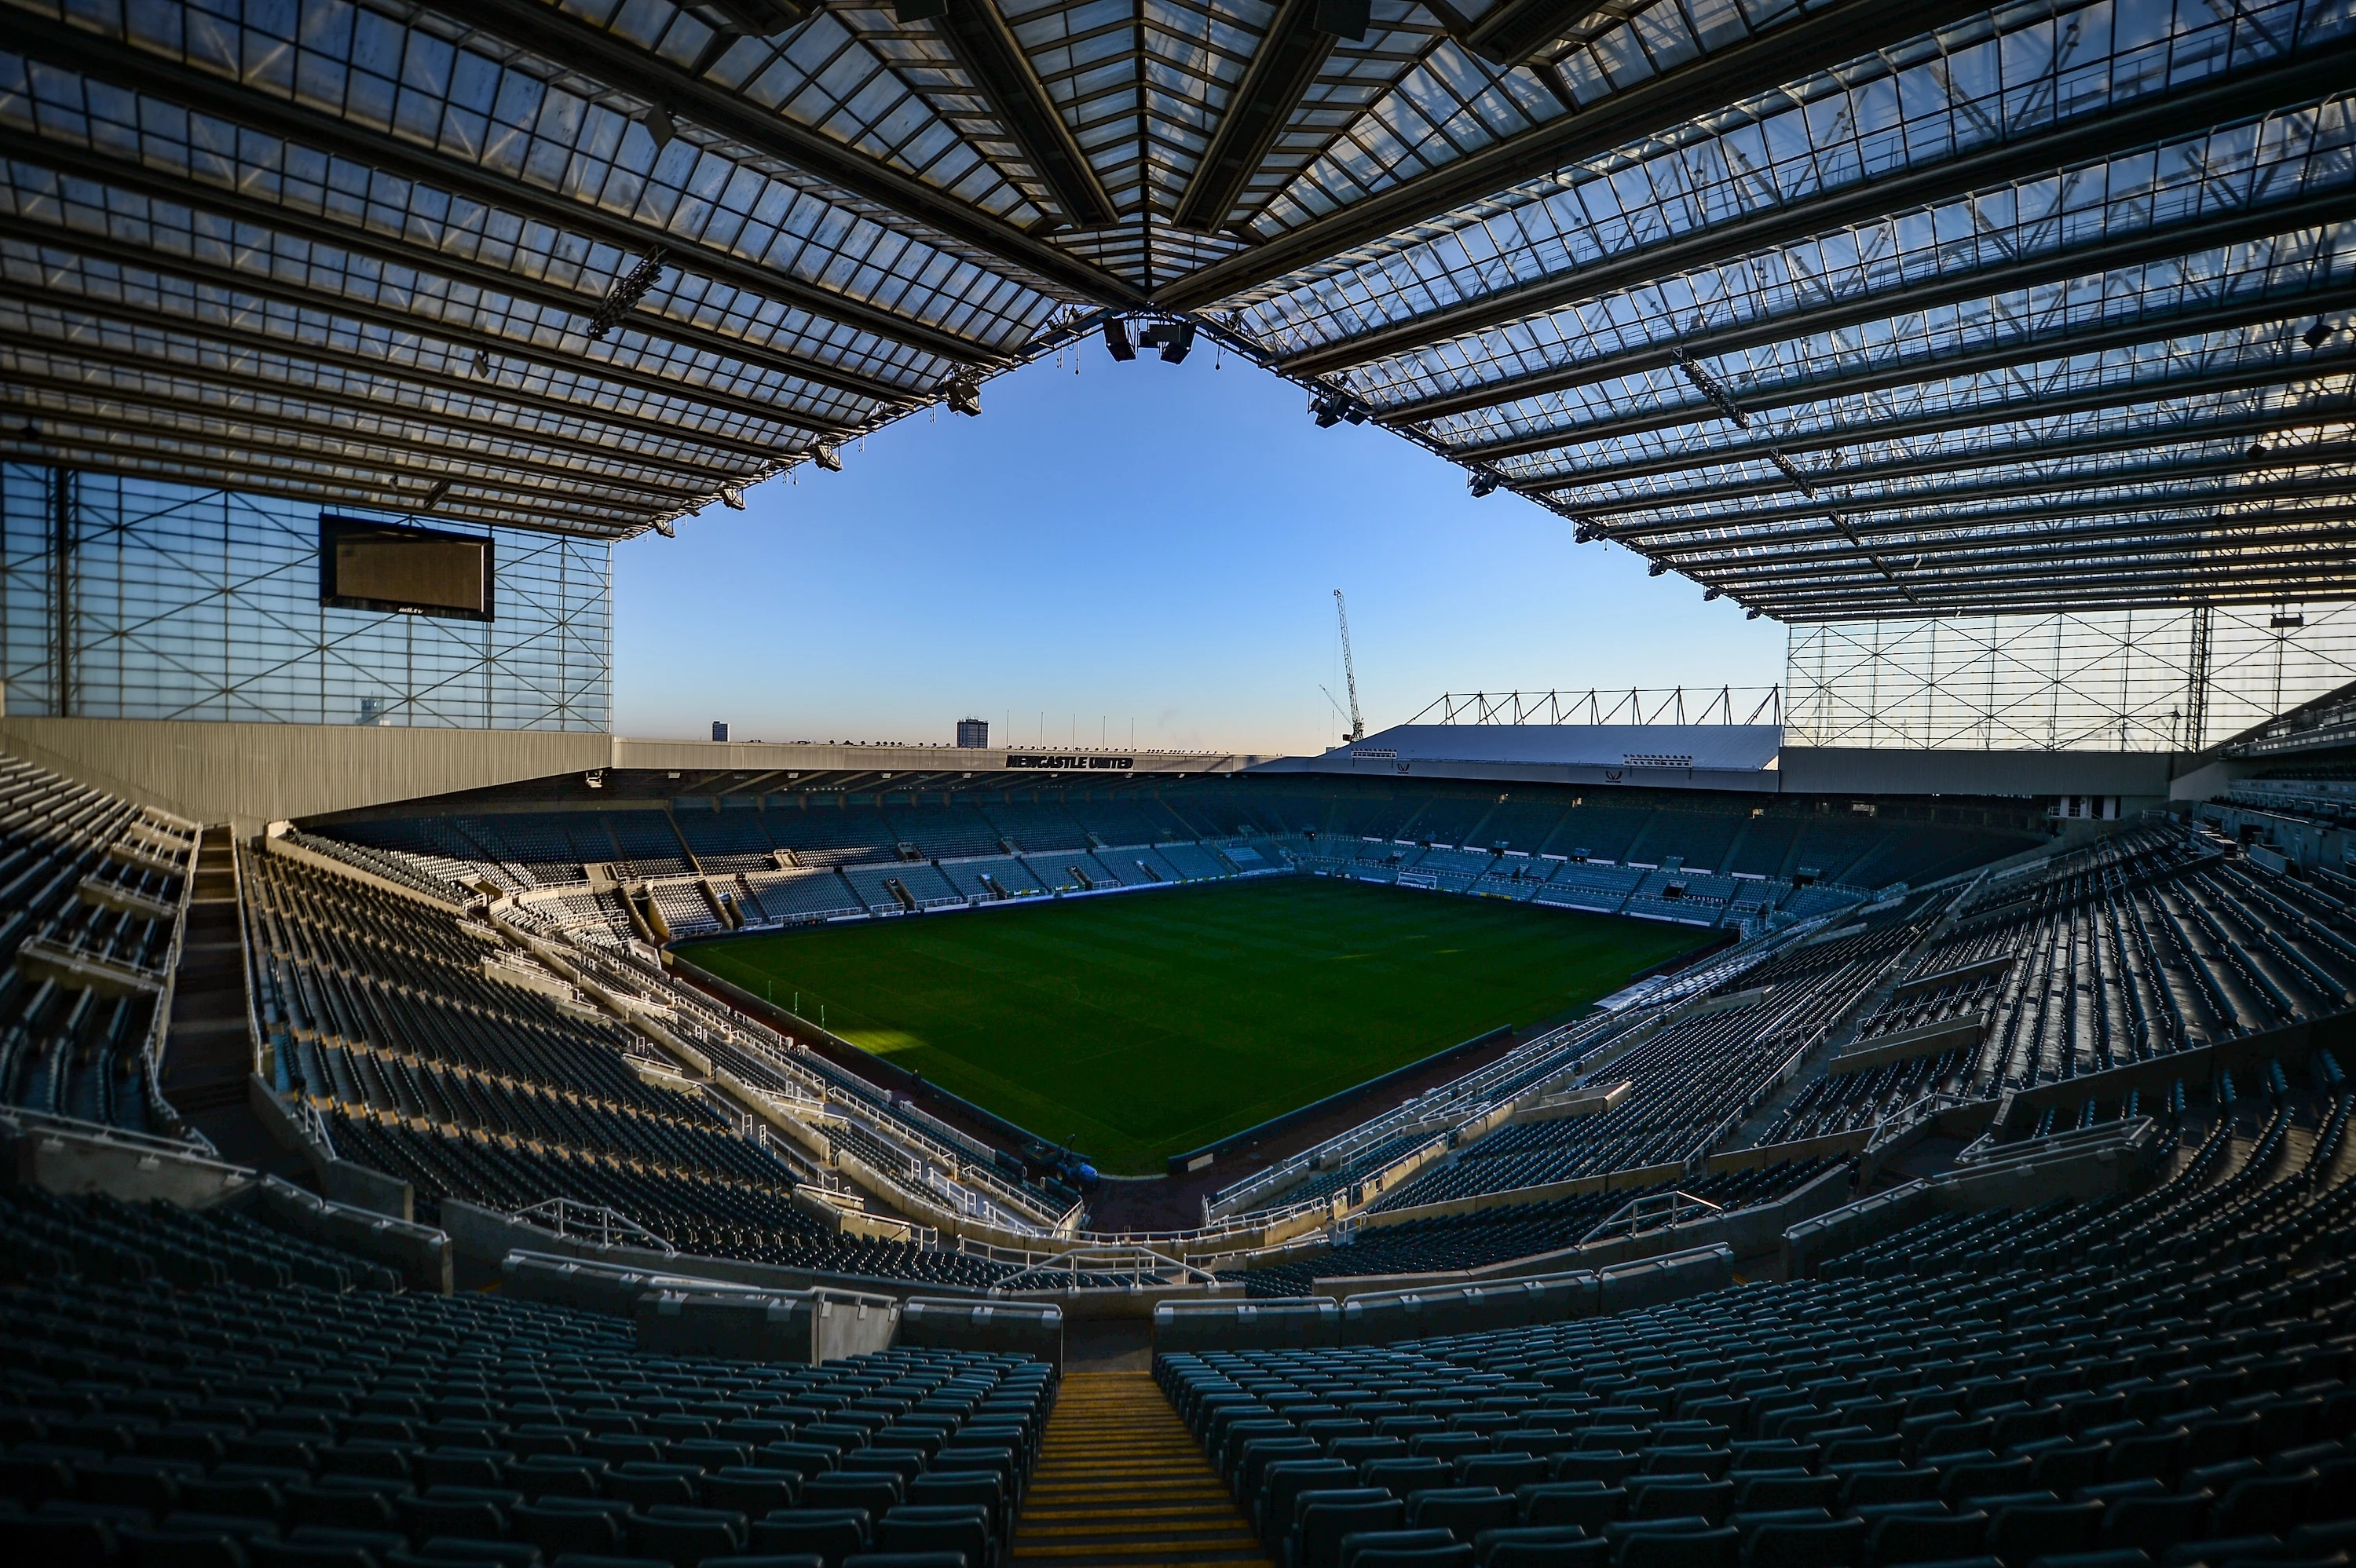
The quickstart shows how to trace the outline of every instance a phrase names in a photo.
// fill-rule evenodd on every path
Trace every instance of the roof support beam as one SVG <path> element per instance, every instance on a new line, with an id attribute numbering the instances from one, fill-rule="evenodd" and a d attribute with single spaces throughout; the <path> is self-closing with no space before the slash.
<path id="1" fill-rule="evenodd" d="M 1194 272 L 1156 292 L 1153 303 L 1173 310 L 1197 309 L 1483 198 L 1709 112 L 1751 91 L 1788 82 L 1916 37 L 1964 7 L 1929 9 L 1918 0 L 1846 0 L 1692 62 L 1573 115 L 1569 113 L 1277 236 L 1237 256 Z"/>
<path id="2" fill-rule="evenodd" d="M 2258 569 L 2238 562 L 2208 568 L 2180 564 L 2169 569 L 2072 579 L 2041 579 L 2000 592 L 1947 595 L 1927 592 L 1915 599 L 1901 599 L 1884 586 L 1866 580 L 1788 599 L 1762 598 L 1737 601 L 1783 620 L 1909 620 L 1962 615 L 2004 615 L 2041 613 L 2083 613 L 2088 609 L 2136 607 L 2183 608 L 2204 602 L 2317 603 L 2356 599 L 2346 571 L 2349 552 L 2344 546 L 2330 552 L 2330 560 Z"/>
<path id="3" fill-rule="evenodd" d="M 1009 130 L 1075 226 L 1088 229 L 1111 225 L 1119 217 L 1110 197 L 993 0 L 946 0 L 946 8 L 937 24 L 960 64 L 981 88 L 1001 122 Z"/>
<path id="4" fill-rule="evenodd" d="M 2301 573 L 2242 588 L 2227 578 L 2208 579 L 2177 584 L 2134 582 L 2110 586 L 2079 585 L 2037 589 L 2020 597 L 1921 605 L 1885 600 L 1869 603 L 1866 595 L 1837 595 L 1773 604 L 1762 600 L 1751 608 L 1785 624 L 1848 624 L 1881 621 L 2136 610 L 2184 610 L 2197 604 L 2274 604 L 2293 597 L 2302 603 L 2337 603 L 2356 599 L 2356 588 Z"/>
<path id="5" fill-rule="evenodd" d="M 497 380 L 476 384 L 380 361 L 359 361 L 359 368 L 374 379 L 415 389 L 427 397 L 450 393 L 609 428 L 659 443 L 690 444 L 735 455 L 755 464 L 773 464 L 786 455 L 774 446 L 681 424 L 539 393 Z M 354 367 L 334 360 L 332 349 L 220 324 L 198 321 L 120 302 L 72 300 L 0 278 L 0 298 L 56 311 L 69 322 L 117 323 L 185 339 L 193 346 L 218 345 L 231 350 L 282 358 L 294 364 L 329 367 L 341 374 Z M 72 336 L 48 338 L 37 333 L 31 338 L 55 356 L 70 357 L 78 350 Z M 154 361 L 161 372 L 181 368 L 172 358 Z"/>
<path id="6" fill-rule="evenodd" d="M 2356 399 L 2338 413 L 2312 411 L 2289 419 L 2275 413 L 2217 420 L 2169 428 L 2115 431 L 2084 437 L 1967 451 L 1943 452 L 1919 457 L 1845 468 L 1822 475 L 1826 485 L 1848 487 L 2018 464 L 2037 464 L 2128 452 L 2147 453 L 2158 447 L 2186 447 L 2211 443 L 2244 442 L 2356 418 Z M 1768 496 L 1782 498 L 1792 494 L 1792 482 L 1778 472 L 1757 478 L 1703 485 L 1683 489 L 1608 499 L 1590 498 L 1580 503 L 1580 513 L 1591 519 L 1683 507 L 1720 506 Z M 1608 526 L 1612 537 L 1644 532 L 1646 524 Z M 2284 448 L 2281 461 L 2297 464 L 2310 447 Z M 2079 475 L 2056 473 L 2057 482 L 2078 484 Z M 2107 470 L 2095 473 L 2094 483 L 2108 483 Z"/>
<path id="7" fill-rule="evenodd" d="M 1601 12 L 1618 18 L 1641 8 L 1623 0 L 1498 0 L 1461 33 L 1462 41 L 1483 59 L 1500 65 L 1524 64 L 1549 45 L 1575 30 L 1585 31 L 1581 25 Z"/>
<path id="8" fill-rule="evenodd" d="M 1882 546 L 1909 582 L 1943 581 L 1981 567 L 2062 567 L 2071 571 L 2095 569 L 2102 563 L 2154 556 L 2179 560 L 2190 549 L 2212 554 L 2273 550 L 2320 539 L 2343 543 L 2356 538 L 2344 525 L 2356 518 L 2356 507 L 2318 507 L 2269 518 L 2225 518 L 2211 515 L 2182 519 L 2083 528 L 2055 528 L 2002 537 L 1978 536 Z M 1734 591 L 1802 586 L 1816 579 L 1858 575 L 1866 547 L 1832 539 L 1804 553 L 1771 556 L 1663 550 L 1655 555 L 1683 573 Z"/>
<path id="9" fill-rule="evenodd" d="M 2313 526 L 2285 533 L 2279 540 L 2269 536 L 2193 538 L 2150 541 L 2150 549 L 2091 549 L 2061 539 L 2037 550 L 1990 551 L 1903 572 L 1904 580 L 1927 599 L 1984 584 L 2005 588 L 2040 584 L 2057 579 L 2085 580 L 2147 572 L 2226 569 L 2233 558 L 2278 564 L 2324 557 L 2345 565 L 2356 542 L 2356 509 L 2339 507 L 2318 511 Z M 1860 561 L 1826 559 L 1799 570 L 1788 564 L 1760 574 L 1728 569 L 1708 577 L 1739 594 L 1746 589 L 1767 594 L 1804 592 L 1814 586 L 1874 581 Z"/>
<path id="10" fill-rule="evenodd" d="M 461 448 L 213 402 L 196 401 L 155 390 L 32 373 L 12 367 L 0 369 L 0 397 L 12 388 L 47 394 L 51 399 L 142 409 L 166 419 L 228 423 L 296 438 L 316 449 L 378 453 L 400 461 L 378 464 L 389 471 L 413 475 L 455 467 L 478 467 L 490 472 L 465 479 L 469 487 L 505 490 L 543 500 L 552 498 L 546 485 L 595 496 L 601 505 L 653 514 L 668 510 L 661 502 L 691 503 L 710 495 L 714 487 L 685 488 L 633 479 L 616 483 L 604 480 L 593 467 Z M 100 422 L 51 400 L 16 405 L 81 422 Z M 503 484 L 499 474 L 528 475 L 542 482 L 535 485 Z M 201 430 L 186 431 L 190 439 L 219 439 Z M 651 497 L 657 505 L 640 507 L 630 497 Z M 357 463 L 373 460 L 355 457 L 344 460 Z"/>
<path id="11" fill-rule="evenodd" d="M 581 463 L 594 463 L 609 470 L 617 464 L 655 478 L 649 488 L 659 489 L 682 479 L 691 493 L 703 494 L 742 477 L 742 469 L 708 465 L 689 457 L 642 452 L 513 424 L 487 429 L 480 422 L 423 408 L 383 402 L 333 390 L 241 374 L 233 364 L 192 365 L 111 348 L 102 343 L 51 338 L 0 325 L 0 353 L 17 360 L 14 367 L 0 367 L 0 382 L 25 384 L 53 379 L 59 389 L 98 399 L 123 396 L 122 383 L 43 376 L 22 368 L 22 356 L 37 355 L 53 365 L 94 368 L 216 389 L 221 401 L 205 406 L 227 410 L 235 399 L 314 406 L 351 419 L 426 428 L 444 432 L 442 438 L 415 443 L 446 457 L 486 462 L 524 462 L 574 471 Z M 496 443 L 534 449 L 526 460 L 494 455 Z M 478 448 L 459 443 L 468 440 L 494 444 Z M 333 429 L 307 420 L 305 425 Z"/>
<path id="12" fill-rule="evenodd" d="M 305 501 L 335 501 L 378 509 L 410 510 L 380 488 L 370 488 L 334 475 L 317 475 L 317 464 L 275 466 L 220 456 L 222 443 L 192 442 L 212 452 L 158 453 L 154 437 L 119 431 L 88 432 L 68 440 L 52 432 L 30 440 L 13 429 L 0 426 L 0 450 L 12 461 L 57 463 L 237 491 L 279 496 Z M 544 513 L 504 507 L 439 504 L 433 510 L 437 516 L 537 530 L 607 539 L 622 539 L 644 530 L 648 517 L 635 513 L 605 518 L 569 499 L 561 509 L 563 521 L 553 525 Z"/>
<path id="13" fill-rule="evenodd" d="M 1742 603 L 1770 609 L 1780 603 L 1837 603 L 1847 607 L 1879 603 L 1881 615 L 1903 618 L 1931 608 L 1966 613 L 1971 605 L 1991 613 L 2024 601 L 2063 599 L 2124 589 L 2174 592 L 2184 599 L 2202 598 L 2202 587 L 2274 587 L 2277 597 L 2306 597 L 2284 592 L 2287 584 L 2313 584 L 2319 597 L 2356 598 L 2356 581 L 2347 572 L 2356 543 L 2343 536 L 2340 539 L 2246 559 L 2176 557 L 2091 565 L 2085 570 L 2024 574 L 2017 566 L 1999 566 L 1979 573 L 1908 574 L 1909 597 L 1899 599 L 1899 590 L 1861 570 L 1781 587 L 1763 583 L 1751 590 L 1730 587 L 1724 591 Z"/>
<path id="14" fill-rule="evenodd" d="M 1269 26 L 1217 124 L 1177 207 L 1173 221 L 1178 228 L 1205 233 L 1217 231 L 1329 59 L 1337 38 L 1314 26 L 1318 0 L 1279 0 Z"/>
<path id="15" fill-rule="evenodd" d="M 284 286 L 272 278 L 70 230 L 52 229 L 40 241 L 49 251 L 95 257 L 166 277 L 335 316 L 402 336 L 434 340 L 491 357 L 562 371 L 585 382 L 603 382 L 652 396 L 723 411 L 814 436 L 825 436 L 841 428 L 809 414 L 738 394 L 650 374 L 626 366 L 397 309 L 389 309 L 346 295 Z M 112 306 L 80 294 L 52 294 L 51 303 L 77 302 L 84 308 L 102 313 Z"/>
<path id="16" fill-rule="evenodd" d="M 295 468 L 359 471 L 381 475 L 380 484 L 366 492 L 377 497 L 369 504 L 391 509 L 426 509 L 423 498 L 436 483 L 446 480 L 454 486 L 434 506 L 471 494 L 477 505 L 511 517 L 622 514 L 633 531 L 674 508 L 582 492 L 519 485 L 493 475 L 446 473 L 407 464 L 380 452 L 357 450 L 348 443 L 324 446 L 307 434 L 289 440 L 283 432 L 254 427 L 230 435 L 170 420 L 88 419 L 41 405 L 11 402 L 0 406 L 37 416 L 43 422 L 42 443 L 69 444 L 90 450 L 131 451 L 147 459 L 187 447 L 218 450 L 231 443 L 251 459 L 270 459 Z M 681 497 L 680 509 L 701 502 L 705 496 Z"/>
<path id="17" fill-rule="evenodd" d="M 705 80 L 544 0 L 468 0 L 446 13 L 460 23 L 500 38 L 519 51 L 685 117 L 764 156 L 773 157 L 1053 284 L 1103 304 L 1143 303 L 1131 284 L 941 190 Z"/>
<path id="18" fill-rule="evenodd" d="M 2349 219 L 2351 203 L 2346 191 L 2232 212 L 2202 222 L 2156 229 L 2115 241 L 2034 255 L 1963 275 L 1936 275 L 1910 285 L 1832 300 L 1826 304 L 1471 388 L 1463 391 L 1379 406 L 1376 416 L 1385 422 L 1433 421 L 1667 367 L 1679 348 L 1693 358 L 1705 360 L 1899 316 L 2247 243 Z"/>
<path id="19" fill-rule="evenodd" d="M 200 213 L 208 213 L 421 274 L 434 275 L 573 316 L 585 325 L 605 298 L 444 251 L 402 246 L 360 229 L 216 187 L 159 176 L 143 167 L 67 145 L 0 130 L 0 156 Z M 650 311 L 637 310 L 623 319 L 626 331 L 891 406 L 920 402 L 931 396 L 929 389 L 898 386 L 789 352 L 739 339 Z M 59 243 L 70 249 L 91 240 L 84 230 L 55 227 L 52 232 L 76 237 Z M 28 243 L 40 229 L 18 214 Z M 145 255 L 169 257 L 172 252 L 124 246 Z"/>
<path id="20" fill-rule="evenodd" d="M 2302 379 L 2344 376 L 2356 369 L 2356 347 L 2326 346 L 2324 350 L 2293 363 L 2281 360 L 2139 382 L 2125 382 L 1987 405 L 1943 410 L 1934 413 L 1765 437 L 1726 447 L 1700 448 L 1586 470 L 1561 469 L 1515 477 L 1508 483 L 1519 492 L 1541 494 L 1587 483 L 1605 483 L 1742 461 L 1765 461 L 1771 449 L 1791 455 L 1974 429 L 1999 421 L 2030 420 L 2268 387 Z M 2343 388 L 2335 394 L 2336 407 L 2349 408 L 2351 393 Z M 2285 420 L 2312 422 L 2308 415 L 2286 413 Z"/>
<path id="21" fill-rule="evenodd" d="M 2213 485 L 2182 499 L 2135 486 L 2235 478 L 2260 469 L 2356 463 L 2356 443 L 2337 443 L 2297 449 L 2279 459 L 2252 459 L 2246 453 L 2126 469 L 2097 476 L 2040 475 L 1916 493 L 1865 496 L 1828 496 L 1776 507 L 1745 507 L 1723 518 L 1663 519 L 1605 528 L 1603 537 L 1621 542 L 1663 539 L 1706 531 L 1724 536 L 1710 539 L 1710 547 L 1807 542 L 1832 536 L 1815 525 L 1829 512 L 1839 512 L 1857 533 L 1900 534 L 1979 528 L 2039 515 L 2067 517 L 2348 493 L 2356 484 L 2344 473 L 2307 480 L 2277 480 L 2229 488 Z M 2032 509 L 1938 517 L 1926 508 L 2021 497 L 2055 497 Z M 1901 513 L 1891 522 L 1860 523 L 1862 515 Z"/>
<path id="22" fill-rule="evenodd" d="M 327 114 L 252 91 L 205 71 L 187 68 L 24 10 L 10 9 L 8 46 L 30 58 L 105 82 L 165 100 L 366 167 L 637 256 L 666 247 L 669 263 L 744 293 L 960 364 L 998 362 L 1010 357 L 1005 351 L 796 278 L 782 269 L 564 195 L 436 155 Z"/>
<path id="23" fill-rule="evenodd" d="M 2280 62 L 2243 71 L 2200 89 L 2146 95 L 2119 107 L 2072 117 L 2051 129 L 1907 172 L 1856 181 L 1831 192 L 1730 222 L 1708 225 L 1671 240 L 1638 247 L 1605 261 L 1344 338 L 1279 361 L 1288 375 L 1315 377 L 1609 293 L 1641 281 L 1791 241 L 2174 138 L 2194 128 L 2204 128 L 2300 103 L 2342 90 L 2356 74 L 2356 41 L 2341 40 Z"/>
<path id="24" fill-rule="evenodd" d="M 1778 384 L 1728 388 L 1728 393 L 1745 414 L 1858 397 L 1878 391 L 1944 381 L 2158 341 L 2193 337 L 2217 331 L 2241 329 L 2339 310 L 2356 301 L 2356 285 L 2333 279 L 2323 286 L 2249 299 L 2231 297 L 2216 304 L 2142 317 L 2079 332 L 2029 336 L 1986 347 L 1918 359 L 1902 359 L 1859 373 L 1799 379 Z M 1521 436 L 1451 448 L 1451 454 L 1462 461 L 1485 463 L 1723 419 L 1724 413 L 1709 401 L 1697 401 Z M 2286 355 L 2304 350 L 2294 336 L 2285 344 Z"/>

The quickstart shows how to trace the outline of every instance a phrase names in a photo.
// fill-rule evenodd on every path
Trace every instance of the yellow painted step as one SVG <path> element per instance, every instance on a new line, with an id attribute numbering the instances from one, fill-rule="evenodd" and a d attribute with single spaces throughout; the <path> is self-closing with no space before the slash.
<path id="1" fill-rule="evenodd" d="M 1032 1476 L 1012 1544 L 1012 1561 L 1042 1568 L 1140 1568 L 1147 1564 L 1172 1564 L 1183 1568 L 1272 1568 L 1202 1452 L 1146 1371 L 1068 1374 L 1042 1438 L 1041 1463 Z"/>

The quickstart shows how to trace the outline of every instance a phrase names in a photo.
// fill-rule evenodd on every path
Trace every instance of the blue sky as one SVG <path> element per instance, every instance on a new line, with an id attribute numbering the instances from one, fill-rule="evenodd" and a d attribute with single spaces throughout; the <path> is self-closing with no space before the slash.
<path id="1" fill-rule="evenodd" d="M 724 718 L 736 738 L 947 741 L 962 715 L 987 717 L 998 743 L 1129 743 L 1263 752 L 1314 751 L 1341 734 L 1320 684 L 1344 697 L 1331 589 L 1347 593 L 1362 702 L 1369 730 L 1401 721 L 1445 690 L 1774 683 L 1782 678 L 1784 633 L 1675 575 L 1648 580 L 1641 559 L 1613 546 L 1572 544 L 1569 525 L 1516 496 L 1469 497 L 1461 470 L 1371 426 L 1315 429 L 1298 388 L 1204 346 L 1176 368 L 1147 355 L 1119 366 L 1091 341 L 1076 373 L 1051 358 L 989 383 L 981 418 L 919 414 L 844 453 L 845 471 L 761 485 L 740 514 L 713 505 L 669 540 L 651 534 L 616 549 L 616 729 L 626 735 L 692 738 Z"/>

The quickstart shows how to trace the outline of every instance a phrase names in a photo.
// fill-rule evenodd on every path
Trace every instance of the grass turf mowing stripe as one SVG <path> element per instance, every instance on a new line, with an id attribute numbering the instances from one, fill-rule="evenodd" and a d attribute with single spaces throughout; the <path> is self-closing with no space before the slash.
<path id="1" fill-rule="evenodd" d="M 1165 1158 L 1500 1027 L 1532 1022 L 1611 992 L 1634 973 L 1708 939 L 1696 930 L 1306 876 L 850 924 L 687 945 L 682 955 L 726 980 L 824 1021 L 832 1031 L 1051 1139 L 1071 1138 L 1108 1173 L 1151 1173 Z"/>

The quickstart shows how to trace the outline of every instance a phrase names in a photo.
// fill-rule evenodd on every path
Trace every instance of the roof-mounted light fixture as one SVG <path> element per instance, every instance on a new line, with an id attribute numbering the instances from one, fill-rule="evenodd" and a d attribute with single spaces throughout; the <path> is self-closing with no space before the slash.
<path id="1" fill-rule="evenodd" d="M 978 417 L 981 411 L 980 375 L 968 369 L 952 378 L 945 386 L 945 400 L 952 412 L 971 417 Z"/>
<path id="2" fill-rule="evenodd" d="M 1500 481 L 1493 472 L 1483 469 L 1472 469 L 1468 472 L 1468 491 L 1473 498 L 1483 498 L 1494 493 L 1499 486 Z"/>
<path id="3" fill-rule="evenodd" d="M 1108 353 L 1116 362 L 1129 362 L 1135 360 L 1136 353 L 1129 334 L 1126 322 L 1119 317 L 1107 317 L 1102 327 L 1104 343 Z"/>
<path id="4" fill-rule="evenodd" d="M 1344 392 L 1331 389 L 1320 389 L 1312 394 L 1311 411 L 1318 428 L 1328 428 L 1344 421 L 1355 425 L 1364 423 L 1368 416 L 1368 411 Z"/>
<path id="5" fill-rule="evenodd" d="M 2301 336 L 2305 346 L 2311 350 L 2319 349 L 2338 331 L 2338 325 L 2324 317 L 2319 316 Z"/>
<path id="6" fill-rule="evenodd" d="M 431 509 L 439 504 L 450 492 L 454 482 L 446 476 L 431 483 L 420 500 L 418 509 L 422 511 Z"/>
<path id="7" fill-rule="evenodd" d="M 1156 347 L 1162 361 L 1173 364 L 1183 363 L 1193 345 L 1196 329 L 1193 323 L 1179 321 L 1161 323 L 1148 329 L 1140 338 L 1141 345 Z"/>
<path id="8" fill-rule="evenodd" d="M 1747 412 L 1739 407 L 1730 395 L 1710 372 L 1692 358 L 1680 347 L 1673 351 L 1674 361 L 1688 380 L 1729 420 L 1740 428 L 1748 429 L 1750 421 Z"/>
<path id="9" fill-rule="evenodd" d="M 813 448 L 811 453 L 813 460 L 819 467 L 829 472 L 841 472 L 843 464 L 838 451 L 832 446 L 821 444 Z"/>
<path id="10" fill-rule="evenodd" d="M 660 277 L 666 249 L 656 246 L 626 274 L 616 280 L 591 319 L 586 335 L 594 342 L 606 336 L 640 301 Z"/>

